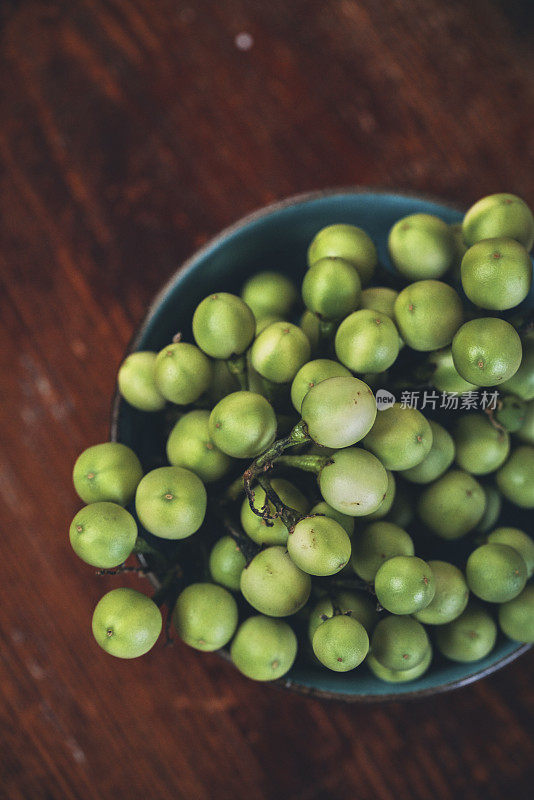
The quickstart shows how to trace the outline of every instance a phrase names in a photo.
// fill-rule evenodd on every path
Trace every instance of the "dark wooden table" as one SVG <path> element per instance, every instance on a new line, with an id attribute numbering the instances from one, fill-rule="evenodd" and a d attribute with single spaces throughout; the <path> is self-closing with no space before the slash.
<path id="1" fill-rule="evenodd" d="M 3 0 L 0 73 L 0 693 L 0 796 L 14 800 L 110 798 L 279 800 L 395 800 L 527 798 L 532 772 L 532 655 L 468 689 L 414 703 L 369 707 L 315 701 L 247 681 L 215 655 L 200 655 L 179 644 L 131 663 L 110 659 L 93 642 L 89 624 L 96 600 L 115 580 L 97 577 L 71 554 L 67 526 L 79 505 L 70 484 L 71 466 L 79 450 L 106 438 L 116 369 L 154 291 L 200 243 L 242 214 L 289 193 L 332 185 L 369 184 L 427 191 L 466 204 L 490 191 L 512 190 L 534 203 L 533 62 L 531 16 L 522 3 L 448 0 L 227 0 Z"/>

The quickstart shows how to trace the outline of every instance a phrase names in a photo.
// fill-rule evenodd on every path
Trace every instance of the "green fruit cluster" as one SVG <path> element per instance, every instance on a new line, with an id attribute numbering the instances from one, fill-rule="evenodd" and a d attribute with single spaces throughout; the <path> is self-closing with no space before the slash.
<path id="1" fill-rule="evenodd" d="M 534 240 L 534 220 L 528 207 L 514 195 L 502 194 L 480 199 L 454 227 L 429 214 L 413 214 L 394 223 L 387 242 L 395 273 L 382 285 L 374 279 L 378 251 L 366 232 L 351 224 L 330 225 L 317 231 L 307 250 L 308 268 L 299 290 L 288 277 L 272 271 L 251 275 L 238 295 L 220 291 L 200 300 L 192 316 L 193 343 L 178 335 L 158 352 L 132 352 L 118 369 L 118 388 L 124 400 L 140 412 L 165 414 L 167 436 L 159 464 L 145 472 L 136 454 L 124 444 L 110 442 L 87 448 L 76 461 L 72 480 L 85 506 L 74 517 L 69 534 L 72 547 L 83 561 L 104 571 L 121 571 L 132 553 L 142 553 L 159 587 L 153 598 L 133 589 L 115 589 L 104 596 L 94 611 L 93 630 L 97 642 L 112 655 L 128 659 L 146 653 L 161 635 L 163 607 L 181 640 L 194 649 L 213 651 L 228 646 L 235 667 L 249 678 L 269 682 L 285 675 L 299 656 L 338 673 L 365 666 L 379 679 L 393 683 L 415 680 L 431 667 L 434 649 L 453 661 L 472 662 L 490 654 L 499 628 L 514 641 L 534 642 L 534 542 L 525 528 L 507 525 L 505 508 L 534 509 L 534 342 L 528 317 L 516 308 L 531 290 L 532 266 L 528 252 Z M 444 411 L 414 407 L 400 397 L 415 387 L 436 396 L 468 398 L 477 390 L 498 387 L 493 408 Z M 464 538 L 468 557 L 460 561 L 451 542 Z M 385 390 L 391 402 L 377 406 L 378 390 Z"/>

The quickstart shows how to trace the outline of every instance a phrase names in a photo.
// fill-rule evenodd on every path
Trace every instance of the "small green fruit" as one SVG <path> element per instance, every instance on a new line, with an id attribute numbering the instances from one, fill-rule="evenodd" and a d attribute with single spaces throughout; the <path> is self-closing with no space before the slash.
<path id="1" fill-rule="evenodd" d="M 181 639 L 190 646 L 196 649 L 204 651 L 212 651 L 220 649 L 231 639 L 236 629 L 238 621 L 238 611 L 235 599 L 227 590 L 220 586 L 209 583 L 194 583 L 185 588 L 178 597 L 173 612 L 173 623 Z"/>
<path id="2" fill-rule="evenodd" d="M 101 598 L 94 611 L 92 622 L 92 631 L 97 642 L 107 653 L 120 658 L 137 658 L 150 650 L 158 639 L 162 626 L 162 619 L 160 610 L 150 598 L 138 591 L 126 588 L 119 588 L 109 592 Z"/>

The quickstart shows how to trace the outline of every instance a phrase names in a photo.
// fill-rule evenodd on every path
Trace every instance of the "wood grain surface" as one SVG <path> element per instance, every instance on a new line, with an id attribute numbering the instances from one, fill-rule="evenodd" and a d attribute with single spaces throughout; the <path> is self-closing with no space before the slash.
<path id="1" fill-rule="evenodd" d="M 98 577 L 72 555 L 66 528 L 79 505 L 70 484 L 71 467 L 79 450 L 108 438 L 110 402 L 120 358 L 154 291 L 200 243 L 239 216 L 274 199 L 308 189 L 359 183 L 428 191 L 466 204 L 488 192 L 509 190 L 534 203 L 534 51 L 529 4 L 472 0 L 189 0 L 1 0 L 0 5 L 0 629 L 0 797 L 14 800 L 120 798 L 164 800 L 329 800 L 521 799 L 530 797 L 534 751 L 532 739 L 532 654 L 471 688 L 414 703 L 367 707 L 315 701 L 245 680 L 215 655 L 198 654 L 179 643 L 131 663 L 110 659 L 93 642 L 89 624 L 94 604 L 115 579 Z"/>

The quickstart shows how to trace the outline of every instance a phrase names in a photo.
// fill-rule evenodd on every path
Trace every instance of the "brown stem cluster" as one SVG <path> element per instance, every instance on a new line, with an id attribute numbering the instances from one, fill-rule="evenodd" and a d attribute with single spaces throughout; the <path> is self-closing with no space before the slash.
<path id="1" fill-rule="evenodd" d="M 254 503 L 254 492 L 252 486 L 256 482 L 262 485 L 261 480 L 264 479 L 265 473 L 272 469 L 274 462 L 278 460 L 287 449 L 308 442 L 310 438 L 306 425 L 302 419 L 288 435 L 276 441 L 262 454 L 256 458 L 245 472 L 243 478 L 245 491 L 252 511 L 269 525 L 275 517 L 271 513 L 268 503 L 269 498 L 277 511 L 275 516 L 280 516 L 285 507 L 278 495 L 272 489 L 269 482 L 266 483 L 267 489 L 263 486 L 267 496 L 265 504 L 259 510 Z"/>

